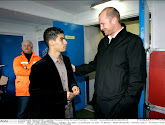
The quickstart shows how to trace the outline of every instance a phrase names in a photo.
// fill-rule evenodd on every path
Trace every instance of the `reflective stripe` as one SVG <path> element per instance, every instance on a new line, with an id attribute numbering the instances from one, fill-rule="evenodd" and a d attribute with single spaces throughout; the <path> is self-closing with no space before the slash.
<path id="1" fill-rule="evenodd" d="M 21 64 L 28 64 L 28 62 L 21 62 Z"/>

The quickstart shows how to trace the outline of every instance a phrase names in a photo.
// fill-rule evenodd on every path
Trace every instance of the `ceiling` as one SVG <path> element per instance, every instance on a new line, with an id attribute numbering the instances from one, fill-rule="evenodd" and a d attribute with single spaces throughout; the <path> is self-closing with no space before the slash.
<path id="1" fill-rule="evenodd" d="M 71 14 L 78 14 L 83 12 L 88 11 L 90 10 L 90 6 L 95 3 L 103 1 L 104 0 L 31 0 L 37 3 L 42 4 L 46 6 L 48 6 L 62 11 L 67 12 Z"/>
<path id="2" fill-rule="evenodd" d="M 36 3 L 41 4 L 48 7 L 53 8 L 57 10 L 58 10 L 74 15 L 79 14 L 83 12 L 88 11 L 90 10 L 90 6 L 95 3 L 102 1 L 104 0 L 23 0 L 26 1 L 32 1 Z M 14 21 L 18 22 L 17 21 L 25 23 L 44 24 L 50 24 L 52 23 L 52 19 L 44 18 L 39 16 L 35 16 L 32 14 L 27 14 L 20 12 L 18 12 L 4 8 L 0 8 L 0 20 L 3 21 L 7 22 L 11 20 L 12 22 Z M 9 0 L 11 1 L 17 1 L 15 0 Z"/>
<path id="3" fill-rule="evenodd" d="M 19 12 L 13 11 L 6 9 L 0 8 L 0 18 L 1 22 L 6 22 L 10 23 L 19 22 L 24 23 L 28 23 L 33 24 L 31 23 L 38 24 L 51 24 L 53 20 L 41 17 L 28 14 L 26 14 Z"/>

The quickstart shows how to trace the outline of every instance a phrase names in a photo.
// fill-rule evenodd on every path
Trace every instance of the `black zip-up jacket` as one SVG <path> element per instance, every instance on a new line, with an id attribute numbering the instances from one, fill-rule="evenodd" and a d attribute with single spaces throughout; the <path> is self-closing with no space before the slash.
<path id="1" fill-rule="evenodd" d="M 76 66 L 76 70 L 75 75 L 83 75 L 96 70 L 95 86 L 95 90 L 93 99 L 94 101 L 94 107 L 95 111 L 103 116 L 103 118 L 136 118 L 130 116 L 134 109 L 133 107 L 137 107 L 140 99 L 141 94 L 143 87 L 146 82 L 146 56 L 142 41 L 137 35 L 128 32 L 123 28 L 117 35 L 116 37 L 112 39 L 110 45 L 108 45 L 109 40 L 106 35 L 100 42 L 98 46 L 98 51 L 93 61 L 88 64 L 84 64 L 79 66 Z M 136 112 L 137 114 L 137 109 Z"/>

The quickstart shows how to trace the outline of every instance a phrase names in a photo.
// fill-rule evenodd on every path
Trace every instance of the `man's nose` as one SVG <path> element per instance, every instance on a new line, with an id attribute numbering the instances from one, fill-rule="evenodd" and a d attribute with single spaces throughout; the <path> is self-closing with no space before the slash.
<path id="1" fill-rule="evenodd" d="M 67 44 L 68 44 L 66 40 L 64 38 L 64 43 Z"/>

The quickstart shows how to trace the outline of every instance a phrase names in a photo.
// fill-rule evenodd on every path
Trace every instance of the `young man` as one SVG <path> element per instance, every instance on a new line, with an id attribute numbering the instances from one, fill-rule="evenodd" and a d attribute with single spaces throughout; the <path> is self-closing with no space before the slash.
<path id="1" fill-rule="evenodd" d="M 93 99 L 93 103 L 96 115 L 96 118 L 138 118 L 138 105 L 141 93 L 144 85 L 146 81 L 146 57 L 145 52 L 142 41 L 139 37 L 134 34 L 127 32 L 125 28 L 121 26 L 120 22 L 120 14 L 115 8 L 111 7 L 107 7 L 100 13 L 99 17 L 100 29 L 104 32 L 105 36 L 100 42 L 98 46 L 98 51 L 96 55 L 94 60 L 88 64 L 86 64 L 79 66 L 73 67 L 73 69 L 77 75 L 82 75 L 96 70 L 95 89 Z"/>
<path id="2" fill-rule="evenodd" d="M 27 40 L 26 40 L 22 42 L 22 51 L 23 49 L 22 55 L 15 58 L 13 64 L 14 72 L 16 76 L 15 84 L 16 90 L 16 96 L 18 96 L 18 111 L 17 118 L 27 118 L 27 108 L 29 100 L 29 95 L 30 97 L 29 90 L 29 83 L 30 85 L 29 77 L 31 70 L 31 66 L 42 58 L 38 57 L 40 56 L 35 56 L 35 54 L 36 53 L 32 52 L 33 48 L 33 45 L 31 41 Z"/>
<path id="3" fill-rule="evenodd" d="M 32 104 L 36 106 L 37 107 L 35 111 L 37 115 L 37 118 L 70 118 L 71 115 L 73 110 L 72 109 L 72 104 L 73 104 L 72 100 L 75 96 L 80 94 L 80 91 L 74 78 L 72 69 L 70 61 L 68 57 L 61 55 L 61 52 L 63 52 L 66 50 L 67 42 L 64 37 L 64 32 L 60 28 L 52 27 L 47 29 L 46 29 L 44 33 L 44 40 L 49 49 L 48 54 L 42 59 L 34 65 L 33 65 L 30 76 L 30 91 Z"/>

